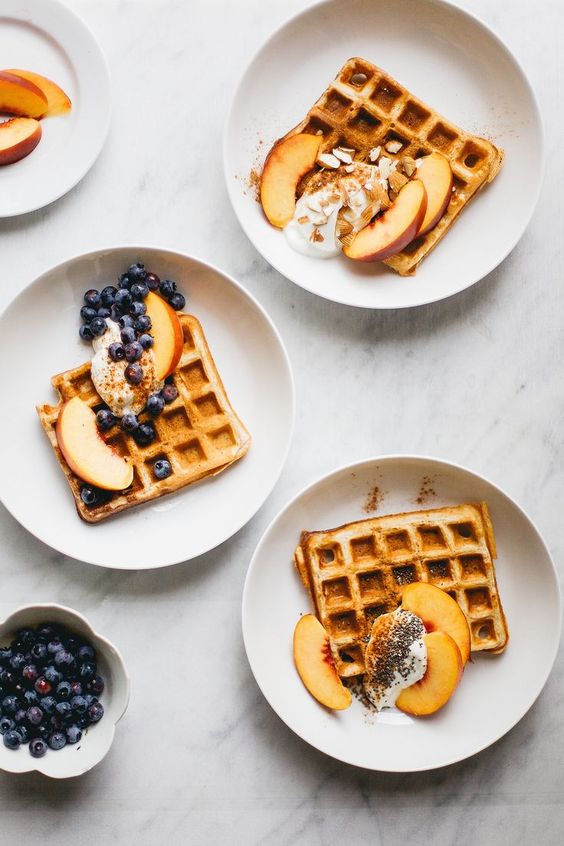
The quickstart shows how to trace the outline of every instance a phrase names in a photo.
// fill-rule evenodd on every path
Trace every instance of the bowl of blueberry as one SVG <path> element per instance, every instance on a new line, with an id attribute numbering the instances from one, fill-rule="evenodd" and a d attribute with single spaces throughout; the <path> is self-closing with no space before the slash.
<path id="1" fill-rule="evenodd" d="M 0 624 L 0 770 L 17 773 L 35 770 L 54 778 L 67 778 L 85 773 L 102 760 L 112 744 L 116 726 L 127 708 L 129 697 L 129 680 L 121 655 L 109 641 L 97 634 L 85 618 L 73 609 L 54 604 L 21 606 Z"/>

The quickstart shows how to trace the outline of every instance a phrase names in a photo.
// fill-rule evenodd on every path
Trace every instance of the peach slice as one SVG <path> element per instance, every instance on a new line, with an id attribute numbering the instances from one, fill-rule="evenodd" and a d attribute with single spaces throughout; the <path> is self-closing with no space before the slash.
<path id="1" fill-rule="evenodd" d="M 418 235 L 423 235 L 430 231 L 438 222 L 446 210 L 452 196 L 453 176 L 448 159 L 439 153 L 435 152 L 421 159 L 421 163 L 417 170 L 417 178 L 421 180 L 425 186 L 427 194 L 427 206 L 425 216 L 421 225 Z"/>
<path id="2" fill-rule="evenodd" d="M 443 590 L 433 585 L 416 581 L 404 587 L 402 594 L 402 608 L 420 617 L 428 633 L 438 630 L 449 634 L 458 646 L 464 667 L 470 657 L 470 630 L 466 617 L 455 600 Z"/>
<path id="3" fill-rule="evenodd" d="M 275 227 L 282 228 L 293 218 L 296 204 L 296 189 L 301 178 L 314 167 L 322 137 L 306 134 L 297 134 L 276 143 L 268 155 L 262 173 L 260 187 L 260 198 L 263 210 L 269 222 Z"/>
<path id="4" fill-rule="evenodd" d="M 34 118 L 41 118 L 47 110 L 47 99 L 43 91 L 32 82 L 5 71 L 0 71 L 0 112 Z"/>
<path id="5" fill-rule="evenodd" d="M 13 163 L 29 155 L 35 148 L 41 139 L 42 131 L 40 123 L 32 118 L 19 117 L 11 119 L 0 124 L 0 165 L 5 165 Z"/>
<path id="6" fill-rule="evenodd" d="M 331 652 L 329 638 L 323 626 L 315 616 L 310 613 L 301 617 L 296 625 L 293 640 L 293 653 L 296 666 L 299 675 L 306 688 L 314 698 L 326 707 L 335 710 L 343 710 L 350 706 L 352 699 L 351 691 L 343 685 L 335 667 Z"/>
<path id="7" fill-rule="evenodd" d="M 145 300 L 148 315 L 152 324 L 151 332 L 154 337 L 153 353 L 156 361 L 156 379 L 161 380 L 174 371 L 181 357 L 184 343 L 182 328 L 176 313 L 163 298 L 150 291 Z"/>
<path id="8" fill-rule="evenodd" d="M 62 405 L 56 424 L 56 435 L 59 447 L 70 469 L 82 480 L 105 490 L 123 490 L 129 487 L 133 480 L 133 466 L 109 446 L 99 434 L 94 411 L 80 397 L 74 397 Z"/>
<path id="9" fill-rule="evenodd" d="M 425 674 L 421 680 L 401 691 L 395 705 L 404 712 L 416 716 L 421 716 L 433 714 L 446 704 L 454 692 L 461 678 L 463 666 L 459 648 L 453 639 L 446 632 L 436 631 L 423 636 L 427 651 L 427 668 Z"/>
<path id="10" fill-rule="evenodd" d="M 16 76 L 32 83 L 42 91 L 47 101 L 47 110 L 43 116 L 53 116 L 64 113 L 69 112 L 72 106 L 71 101 L 65 92 L 58 85 L 48 78 L 36 73 L 27 70 L 19 69 L 7 69 L 5 72 Z"/>
<path id="11" fill-rule="evenodd" d="M 427 203 L 426 189 L 422 181 L 417 178 L 406 183 L 400 191 L 394 203 L 381 215 L 357 233 L 351 243 L 343 249 L 344 254 L 349 258 L 365 262 L 383 260 L 399 252 L 413 240 L 417 233 L 425 214 Z"/>

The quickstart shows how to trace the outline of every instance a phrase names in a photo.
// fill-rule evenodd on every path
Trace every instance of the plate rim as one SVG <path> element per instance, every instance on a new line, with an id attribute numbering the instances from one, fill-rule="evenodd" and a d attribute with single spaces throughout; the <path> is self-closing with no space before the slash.
<path id="1" fill-rule="evenodd" d="M 63 548 L 63 544 L 56 548 L 41 537 L 28 525 L 28 521 L 22 521 L 5 501 L 0 483 L 0 502 L 17 523 L 39 541 L 60 554 L 70 558 L 93 566 L 125 572 L 151 571 L 181 564 L 186 564 L 215 549 L 234 536 L 253 519 L 269 498 L 278 482 L 286 464 L 293 441 L 296 419 L 296 390 L 294 374 L 289 355 L 279 330 L 266 310 L 250 291 L 227 272 L 210 262 L 195 255 L 183 252 L 179 249 L 154 243 L 143 245 L 132 243 L 121 243 L 93 249 L 76 254 L 42 271 L 23 287 L 0 311 L 0 328 L 9 310 L 16 305 L 33 286 L 38 285 L 50 274 L 60 272 L 66 266 L 80 260 L 92 260 L 103 254 L 123 250 L 134 252 L 139 251 L 157 251 L 194 262 L 224 278 L 240 292 L 243 296 L 262 316 L 276 341 L 284 362 L 290 394 L 289 425 L 287 440 L 270 487 L 262 500 L 252 512 L 236 529 L 221 537 L 211 545 L 202 547 L 189 557 L 167 559 L 146 567 L 136 567 L 111 565 L 87 556 L 79 557 Z M 73 504 L 69 501 L 70 515 L 78 520 Z"/>
<path id="2" fill-rule="evenodd" d="M 318 477 L 298 491 L 277 513 L 265 529 L 256 546 L 247 569 L 243 590 L 241 608 L 241 626 L 245 653 L 254 680 L 267 703 L 276 715 L 290 730 L 311 747 L 334 759 L 367 771 L 404 773 L 411 772 L 425 772 L 439 769 L 468 759 L 488 748 L 505 736 L 521 721 L 535 703 L 542 692 L 554 668 L 562 635 L 563 607 L 558 571 L 546 542 L 527 511 L 505 490 L 486 476 L 459 463 L 422 453 L 383 453 L 340 465 Z M 490 486 L 508 500 L 523 517 L 546 553 L 556 590 L 557 629 L 547 663 L 547 669 L 543 682 L 523 711 L 496 737 L 481 745 L 468 755 L 459 756 L 455 754 L 447 760 L 427 766 L 417 766 L 409 769 L 386 767 L 382 768 L 360 763 L 349 757 L 336 755 L 307 738 L 304 732 L 286 722 L 280 715 L 256 676 L 249 653 L 250 638 L 247 630 L 250 605 L 249 595 L 251 578 L 259 557 L 276 525 L 298 501 L 319 485 L 344 472 L 350 471 L 373 464 L 412 460 L 442 465 L 448 469 L 467 474 Z"/>
<path id="3" fill-rule="evenodd" d="M 222 154 L 224 177 L 231 207 L 238 224 L 253 247 L 265 261 L 287 280 L 311 294 L 337 304 L 372 311 L 404 310 L 437 303 L 459 295 L 487 277 L 499 267 L 519 243 L 530 224 L 537 207 L 544 183 L 546 170 L 546 134 L 538 97 L 522 63 L 499 34 L 479 16 L 454 0 L 424 0 L 428 4 L 455 10 L 484 29 L 497 45 L 514 64 L 519 72 L 531 98 L 535 120 L 538 128 L 540 145 L 540 159 L 539 178 L 533 194 L 529 214 L 506 251 L 487 272 L 471 279 L 464 287 L 437 296 L 421 297 L 414 302 L 391 305 L 369 305 L 349 299 L 344 295 L 338 298 L 328 296 L 308 286 L 307 281 L 303 282 L 289 276 L 279 265 L 266 258 L 238 214 L 235 199 L 235 186 L 228 170 L 229 162 L 228 140 L 230 127 L 236 112 L 235 106 L 247 77 L 251 76 L 254 64 L 284 29 L 296 23 L 298 19 L 333 4 L 339 0 L 315 0 L 317 1 L 284 19 L 257 48 L 244 68 L 232 90 L 230 102 L 223 128 Z"/>
<path id="4" fill-rule="evenodd" d="M 27 4 L 36 6 L 40 3 L 43 10 L 48 10 L 49 6 L 58 10 L 59 15 L 66 15 L 72 20 L 74 25 L 82 29 L 89 42 L 89 48 L 92 55 L 96 55 L 105 90 L 105 117 L 101 128 L 98 145 L 92 155 L 77 170 L 77 175 L 62 189 L 49 199 L 34 200 L 30 203 L 26 203 L 24 208 L 13 209 L 6 211 L 0 207 L 0 220 L 23 216 L 47 207 L 56 202 L 75 188 L 84 178 L 94 165 L 101 153 L 107 140 L 111 123 L 113 107 L 112 98 L 111 76 L 107 59 L 100 45 L 91 28 L 77 12 L 61 0 L 26 0 Z M 33 17 L 33 13 L 27 15 L 24 9 L 20 9 L 15 4 L 11 11 L 6 12 L 6 16 L 18 20 L 27 25 L 36 26 Z M 46 34 L 61 46 L 59 39 L 41 27 L 36 27 Z"/>

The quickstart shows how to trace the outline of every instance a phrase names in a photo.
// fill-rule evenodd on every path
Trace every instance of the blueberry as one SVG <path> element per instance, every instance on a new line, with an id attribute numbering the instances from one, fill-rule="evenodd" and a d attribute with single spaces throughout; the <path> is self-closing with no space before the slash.
<path id="1" fill-rule="evenodd" d="M 117 305 L 125 311 L 130 308 L 132 302 L 132 298 L 130 292 L 125 289 L 120 289 L 115 296 L 115 304 Z"/>
<path id="2" fill-rule="evenodd" d="M 2 716 L 0 719 L 0 734 L 5 735 L 9 731 L 13 729 L 16 723 L 8 716 Z"/>
<path id="3" fill-rule="evenodd" d="M 135 263 L 130 265 L 127 271 L 127 274 L 131 282 L 139 282 L 144 280 L 147 274 L 144 264 L 140 263 Z"/>
<path id="4" fill-rule="evenodd" d="M 103 705 L 99 702 L 94 702 L 89 706 L 88 711 L 88 715 L 92 722 L 97 722 L 102 719 L 104 712 Z"/>
<path id="5" fill-rule="evenodd" d="M 131 285 L 131 281 L 127 273 L 123 273 L 119 278 L 118 282 L 118 286 L 120 290 L 129 290 Z"/>
<path id="6" fill-rule="evenodd" d="M 151 348 L 154 344 L 154 340 L 153 336 L 147 333 L 142 333 L 139 338 L 139 342 L 143 348 L 143 349 L 147 349 Z"/>
<path id="7" fill-rule="evenodd" d="M 27 690 L 24 694 L 24 699 L 27 706 L 38 704 L 39 700 L 38 696 L 35 690 Z"/>
<path id="8" fill-rule="evenodd" d="M 32 757 L 37 758 L 41 758 L 46 754 L 47 750 L 47 745 L 43 739 L 39 738 L 35 738 L 29 742 L 29 751 Z"/>
<path id="9" fill-rule="evenodd" d="M 121 420 L 121 427 L 123 431 L 128 432 L 133 432 L 138 428 L 139 424 L 138 420 L 136 415 L 132 413 L 126 413 Z"/>
<path id="10" fill-rule="evenodd" d="M 133 302 L 129 310 L 129 314 L 135 319 L 145 314 L 146 312 L 146 306 L 144 302 Z"/>
<path id="11" fill-rule="evenodd" d="M 15 723 L 17 724 L 21 724 L 26 718 L 27 713 L 27 709 L 23 708 L 18 708 L 13 718 Z"/>
<path id="12" fill-rule="evenodd" d="M 26 664 L 22 670 L 22 675 L 23 679 L 29 682 L 34 683 L 37 678 L 39 674 L 37 668 L 34 664 Z"/>
<path id="13" fill-rule="evenodd" d="M 12 651 L 10 647 L 0 647 L 0 664 L 8 662 L 12 654 Z"/>
<path id="14" fill-rule="evenodd" d="M 165 403 L 169 404 L 175 400 L 178 396 L 178 390 L 175 385 L 170 385 L 166 384 L 163 388 L 160 393 Z"/>
<path id="15" fill-rule="evenodd" d="M 19 652 L 15 654 L 10 658 L 10 665 L 14 670 L 18 670 L 25 666 L 26 662 L 25 655 Z"/>
<path id="16" fill-rule="evenodd" d="M 136 340 L 136 334 L 134 328 L 129 326 L 122 329 L 121 334 L 121 339 L 123 344 L 127 344 L 131 343 Z"/>
<path id="17" fill-rule="evenodd" d="M 79 335 L 81 339 L 88 342 L 92 341 L 94 336 L 90 328 L 90 326 L 85 324 L 79 328 Z"/>
<path id="18" fill-rule="evenodd" d="M 156 434 L 153 424 L 150 422 L 146 422 L 140 424 L 137 430 L 133 434 L 136 443 L 140 446 L 148 446 L 154 441 Z"/>
<path id="19" fill-rule="evenodd" d="M 72 724 L 66 728 L 66 737 L 69 744 L 74 744 L 80 741 L 82 737 L 82 732 L 76 724 Z"/>
<path id="20" fill-rule="evenodd" d="M 100 294 L 97 289 L 89 289 L 84 295 L 84 300 L 85 304 L 93 308 L 98 308 L 101 306 L 102 302 Z"/>
<path id="21" fill-rule="evenodd" d="M 76 713 L 80 715 L 84 714 L 89 706 L 86 699 L 81 695 L 72 697 L 70 701 L 71 709 Z"/>
<path id="22" fill-rule="evenodd" d="M 74 658 L 70 652 L 65 649 L 63 649 L 56 653 L 55 658 L 55 662 L 56 666 L 61 667 L 63 670 L 71 668 L 74 663 Z"/>
<path id="23" fill-rule="evenodd" d="M 55 708 L 56 715 L 63 721 L 70 719 L 72 715 L 72 708 L 70 702 L 66 701 L 58 702 Z"/>
<path id="24" fill-rule="evenodd" d="M 39 643 L 35 643 L 31 649 L 31 655 L 34 659 L 38 660 L 42 660 L 47 654 L 47 648 L 45 644 L 41 642 L 37 642 Z"/>
<path id="25" fill-rule="evenodd" d="M 12 729 L 5 733 L 3 739 L 4 745 L 8 748 L 13 750 L 18 749 L 22 741 L 22 738 L 19 732 L 14 729 Z"/>
<path id="26" fill-rule="evenodd" d="M 104 679 L 98 675 L 91 679 L 88 683 L 87 687 L 89 692 L 98 696 L 102 694 L 104 690 L 105 686 Z"/>
<path id="27" fill-rule="evenodd" d="M 105 319 L 100 317 L 96 317 L 88 324 L 91 332 L 94 337 L 97 337 L 102 335 L 106 332 L 107 328 L 107 323 Z"/>
<path id="28" fill-rule="evenodd" d="M 85 505 L 90 506 L 95 505 L 98 501 L 98 492 L 96 488 L 88 484 L 84 484 L 81 489 L 81 498 Z"/>
<path id="29" fill-rule="evenodd" d="M 79 648 L 78 653 L 78 658 L 82 661 L 86 661 L 90 660 L 94 661 L 96 657 L 96 653 L 94 648 L 88 644 L 84 644 Z"/>
<path id="30" fill-rule="evenodd" d="M 20 743 L 24 744 L 29 742 L 31 734 L 35 731 L 35 727 L 31 726 L 26 726 L 25 723 L 17 726 L 16 730 L 20 737 Z"/>
<path id="31" fill-rule="evenodd" d="M 128 382 L 132 385 L 138 385 L 142 381 L 143 377 L 143 370 L 141 366 L 137 363 L 131 363 L 126 367 L 125 372 L 125 377 Z"/>
<path id="32" fill-rule="evenodd" d="M 131 295 L 134 300 L 141 300 L 145 298 L 149 293 L 149 289 L 147 285 L 143 282 L 135 282 L 131 287 L 130 291 Z"/>
<path id="33" fill-rule="evenodd" d="M 186 304 L 186 300 L 183 294 L 179 292 L 175 292 L 169 297 L 168 301 L 171 307 L 175 310 L 182 310 Z"/>
<path id="34" fill-rule="evenodd" d="M 70 682 L 63 680 L 58 685 L 56 689 L 56 693 L 59 701 L 70 700 L 72 694 L 72 690 Z"/>
<path id="35" fill-rule="evenodd" d="M 37 629 L 37 633 L 38 639 L 42 642 L 47 643 L 55 634 L 57 630 L 57 626 L 51 623 L 47 623 L 42 625 Z"/>
<path id="36" fill-rule="evenodd" d="M 115 423 L 116 419 L 112 412 L 107 409 L 102 409 L 97 412 L 96 417 L 97 426 L 100 430 L 104 432 L 109 431 Z"/>
<path id="37" fill-rule="evenodd" d="M 1 703 L 3 715 L 13 716 L 18 708 L 17 697 L 13 695 L 5 696 Z"/>
<path id="38" fill-rule="evenodd" d="M 165 459 L 160 459 L 154 462 L 153 467 L 155 478 L 159 480 L 162 480 L 166 478 L 171 474 L 172 470 L 171 466 L 169 461 Z"/>
<path id="39" fill-rule="evenodd" d="M 111 311 L 109 308 L 105 307 L 100 307 L 97 312 L 97 316 L 106 319 L 111 317 Z"/>
<path id="40" fill-rule="evenodd" d="M 156 274 L 152 273 L 147 273 L 144 281 L 148 288 L 152 291 L 158 291 L 160 284 L 160 279 Z"/>
<path id="41" fill-rule="evenodd" d="M 147 399 L 146 410 L 153 416 L 158 416 L 163 410 L 165 405 L 165 401 L 163 397 L 159 394 L 153 394 Z"/>
<path id="42" fill-rule="evenodd" d="M 110 317 L 114 322 L 118 323 L 123 315 L 123 311 L 121 307 L 115 303 L 110 307 Z"/>
<path id="43" fill-rule="evenodd" d="M 115 300 L 115 296 L 117 292 L 117 287 L 110 285 L 103 288 L 101 292 L 101 300 L 103 305 L 109 308 L 113 305 Z"/>
<path id="44" fill-rule="evenodd" d="M 145 333 L 149 331 L 152 327 L 152 323 L 151 318 L 147 315 L 141 315 L 135 322 L 135 330 L 139 333 Z"/>
<path id="45" fill-rule="evenodd" d="M 83 690 L 82 685 L 79 681 L 74 681 L 70 683 L 71 685 L 71 694 L 74 696 L 78 695 L 82 695 Z"/>
<path id="46" fill-rule="evenodd" d="M 48 743 L 49 747 L 54 750 L 60 750 L 65 746 L 67 741 L 65 735 L 61 732 L 57 731 L 49 736 Z"/>
<path id="47" fill-rule="evenodd" d="M 125 346 L 125 357 L 128 362 L 133 362 L 138 361 L 141 357 L 143 353 L 143 349 L 141 345 L 138 341 L 132 341 Z"/>
<path id="48" fill-rule="evenodd" d="M 57 702 L 53 696 L 45 696 L 40 699 L 40 706 L 44 712 L 48 715 L 54 714 Z"/>
<path id="49" fill-rule="evenodd" d="M 79 677 L 84 681 L 88 681 L 92 679 L 95 675 L 96 671 L 96 665 L 91 662 L 85 662 L 80 665 L 78 673 Z"/>
<path id="50" fill-rule="evenodd" d="M 80 316 L 84 322 L 88 323 L 95 318 L 98 314 L 97 309 L 85 305 L 80 308 Z"/>
<path id="51" fill-rule="evenodd" d="M 63 644 L 59 636 L 55 636 L 52 640 L 48 642 L 47 647 L 48 652 L 53 655 L 60 650 L 63 649 Z M 51 680 L 53 679 L 48 679 Z"/>
<path id="52" fill-rule="evenodd" d="M 172 296 L 172 294 L 176 292 L 176 283 L 170 280 L 163 280 L 160 284 L 160 293 L 167 299 Z"/>
<path id="53" fill-rule="evenodd" d="M 42 722 L 44 714 L 41 708 L 37 706 L 32 706 L 26 711 L 26 716 L 29 723 L 36 726 Z"/>
<path id="54" fill-rule="evenodd" d="M 26 647 L 31 647 L 36 640 L 36 635 L 33 629 L 27 628 L 22 628 L 16 633 L 15 643 L 17 647 L 24 651 Z"/>
<path id="55" fill-rule="evenodd" d="M 129 328 L 133 328 L 134 324 L 134 318 L 128 314 L 121 317 L 118 322 L 121 329 Z"/>
<path id="56" fill-rule="evenodd" d="M 36 681 L 34 686 L 37 693 L 41 696 L 47 696 L 52 691 L 52 685 L 44 676 L 40 676 Z"/>

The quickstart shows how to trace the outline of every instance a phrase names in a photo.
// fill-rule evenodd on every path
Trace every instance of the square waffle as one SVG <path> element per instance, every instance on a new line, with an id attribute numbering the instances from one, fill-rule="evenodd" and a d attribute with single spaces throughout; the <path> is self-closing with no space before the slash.
<path id="1" fill-rule="evenodd" d="M 431 231 L 413 241 L 401 252 L 387 259 L 385 263 L 401 275 L 413 275 L 420 263 L 444 236 L 461 211 L 479 191 L 497 175 L 503 160 L 503 151 L 485 139 L 462 130 L 413 95 L 386 72 L 362 58 L 351 58 L 343 66 L 333 81 L 299 124 L 286 134 L 285 138 L 301 132 L 323 136 L 319 152 L 331 152 L 336 146 L 354 150 L 354 160 L 369 162 L 369 150 L 379 146 L 391 158 L 401 159 L 406 156 L 416 159 L 436 151 L 448 159 L 453 173 L 454 183 L 451 201 L 441 219 Z M 401 149 L 395 156 L 385 151 L 385 145 L 391 141 L 401 142 Z M 298 195 L 303 191 L 305 180 L 298 188 Z"/>
<path id="2" fill-rule="evenodd" d="M 457 601 L 469 624 L 472 651 L 502 652 L 507 644 L 508 632 L 498 591 L 493 560 L 496 556 L 495 540 L 486 502 L 390 515 L 354 522 L 332 530 L 302 533 L 294 558 L 299 574 L 314 603 L 316 614 L 328 633 L 338 672 L 344 678 L 364 673 L 364 649 L 375 618 L 396 608 L 400 602 L 402 586 L 415 581 L 428 582 L 446 591 Z"/>
<path id="3" fill-rule="evenodd" d="M 37 410 L 43 427 L 70 486 L 79 516 L 88 523 L 96 523 L 126 509 L 179 490 L 195 482 L 218 473 L 245 455 L 250 445 L 250 435 L 232 408 L 208 346 L 201 324 L 193 315 L 179 314 L 184 340 L 183 352 L 174 374 L 174 383 L 178 390 L 178 397 L 154 420 L 157 436 L 151 445 L 144 447 L 138 446 L 132 436 L 115 427 L 104 439 L 120 454 L 129 458 L 134 468 L 134 478 L 131 487 L 122 492 L 115 492 L 106 503 L 89 507 L 82 502 L 80 492 L 83 482 L 70 470 L 58 446 L 55 427 L 62 404 L 77 395 L 93 409 L 104 405 L 91 380 L 89 362 L 53 377 L 51 381 L 60 398 L 56 406 L 38 406 Z M 164 480 L 155 479 L 152 469 L 154 461 L 165 457 L 172 465 L 172 474 Z"/>

